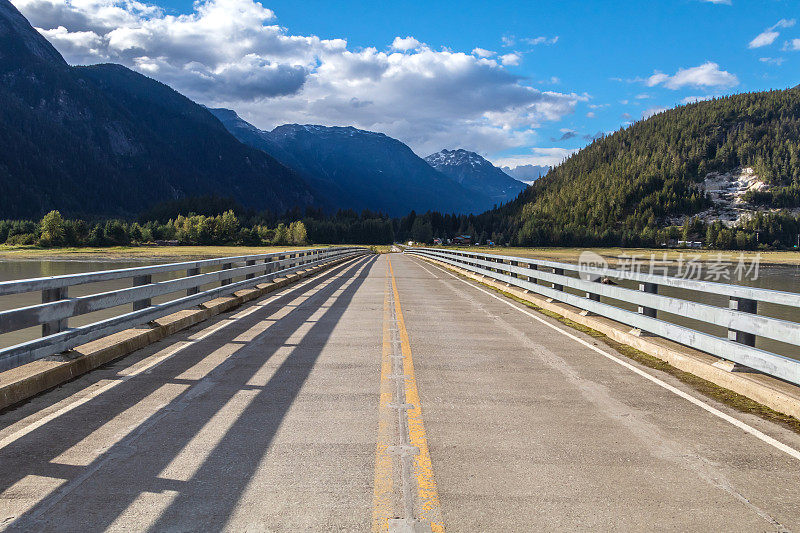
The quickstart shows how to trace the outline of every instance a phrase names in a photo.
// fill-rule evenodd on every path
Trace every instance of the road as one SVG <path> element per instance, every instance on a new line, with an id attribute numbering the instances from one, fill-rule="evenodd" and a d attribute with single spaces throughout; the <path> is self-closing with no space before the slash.
<path id="1" fill-rule="evenodd" d="M 755 416 L 739 413 L 697 395 L 671 376 L 636 365 L 596 340 L 418 258 L 392 254 L 358 259 L 186 330 L 0 415 L 0 527 L 12 531 L 371 531 L 705 530 L 800 531 L 800 436 Z"/>

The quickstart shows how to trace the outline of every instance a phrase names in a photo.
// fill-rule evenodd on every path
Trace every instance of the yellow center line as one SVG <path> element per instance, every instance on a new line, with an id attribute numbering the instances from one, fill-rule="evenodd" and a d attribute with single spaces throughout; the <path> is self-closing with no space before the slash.
<path id="1" fill-rule="evenodd" d="M 415 473 L 418 487 L 419 513 L 418 519 L 424 521 L 430 521 L 432 532 L 443 532 L 444 528 L 437 488 L 434 476 L 423 419 L 420 396 L 418 391 L 408 333 L 405 325 L 395 278 L 391 262 L 387 256 L 391 285 L 394 297 L 395 313 L 402 350 L 404 372 L 406 377 L 405 384 L 406 403 L 411 404 L 411 408 L 407 410 L 410 442 L 412 446 L 418 447 L 419 452 L 415 459 Z"/>
<path id="2" fill-rule="evenodd" d="M 383 321 L 383 334 L 380 389 L 378 435 L 376 447 L 373 505 L 373 531 L 378 532 L 388 531 L 388 524 L 393 515 L 393 506 L 392 502 L 393 482 L 392 474 L 393 466 L 392 458 L 386 449 L 391 445 L 393 420 L 389 405 L 392 399 L 391 366 L 390 356 L 391 352 L 391 333 L 390 328 L 391 314 L 388 284 L 388 267 L 387 269 L 387 286 L 385 291 Z"/>

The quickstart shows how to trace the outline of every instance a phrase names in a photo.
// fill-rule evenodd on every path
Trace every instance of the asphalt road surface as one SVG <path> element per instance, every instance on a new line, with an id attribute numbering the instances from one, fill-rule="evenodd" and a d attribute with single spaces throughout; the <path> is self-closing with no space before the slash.
<path id="1" fill-rule="evenodd" d="M 800 437 L 781 427 L 706 400 L 670 376 L 637 365 L 596 340 L 418 258 L 394 254 L 359 258 L 175 335 L 0 415 L 0 529 L 15 531 L 416 531 L 665 530 L 800 531 Z"/>

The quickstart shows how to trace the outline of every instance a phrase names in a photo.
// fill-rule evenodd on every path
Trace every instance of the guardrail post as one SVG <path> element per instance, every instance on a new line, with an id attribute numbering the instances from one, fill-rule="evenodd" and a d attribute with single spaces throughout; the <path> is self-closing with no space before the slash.
<path id="1" fill-rule="evenodd" d="M 187 277 L 195 276 L 200 274 L 200 268 L 190 268 L 192 269 L 187 269 L 186 273 Z M 199 287 L 195 287 L 187 288 L 186 292 L 187 296 L 193 295 L 199 293 Z"/>
<path id="2" fill-rule="evenodd" d="M 256 264 L 256 260 L 247 260 L 245 264 L 247 265 L 245 266 L 252 266 Z M 245 279 L 252 279 L 255 277 L 255 273 L 248 273 L 250 274 L 246 274 Z"/>
<path id="3" fill-rule="evenodd" d="M 563 285 L 561 284 L 556 283 L 552 283 L 552 288 L 559 291 L 563 291 L 564 289 Z M 564 269 L 562 268 L 553 268 L 553 274 L 560 275 L 564 275 Z"/>
<path id="4" fill-rule="evenodd" d="M 42 303 L 46 303 L 66 299 L 68 291 L 68 287 L 60 287 L 62 288 L 46 289 L 42 290 Z M 67 318 L 59 320 L 43 323 L 41 327 L 43 337 L 55 334 L 67 329 Z"/>
<path id="5" fill-rule="evenodd" d="M 538 271 L 538 267 L 536 264 L 528 263 L 526 266 L 527 269 L 536 271 L 537 269 Z M 526 280 L 529 282 L 534 283 L 536 283 L 538 278 L 530 276 L 526 276 Z"/>
<path id="6" fill-rule="evenodd" d="M 743 298 L 730 297 L 729 304 L 730 309 L 742 312 L 756 314 L 757 312 L 757 301 Z M 748 346 L 755 346 L 755 334 L 729 329 L 728 332 L 728 339 Z"/>
<path id="7" fill-rule="evenodd" d="M 645 282 L 643 283 L 639 283 L 639 290 L 646 293 L 653 294 L 658 294 L 658 285 L 653 283 Z M 657 315 L 657 310 L 654 308 L 646 307 L 642 306 L 638 306 L 638 313 L 650 317 L 655 318 Z"/>
<path id="8" fill-rule="evenodd" d="M 227 285 L 231 283 L 231 278 L 229 277 L 230 278 L 225 278 L 221 279 L 221 284 L 222 286 Z M 232 263 L 224 263 L 222 266 L 222 270 L 230 270 L 232 267 Z"/>
<path id="9" fill-rule="evenodd" d="M 146 285 L 152 283 L 152 275 L 142 275 L 140 276 L 133 276 L 133 285 L 134 287 Z M 151 306 L 151 301 L 150 297 L 145 299 L 139 300 L 133 302 L 133 311 L 144 309 Z"/>

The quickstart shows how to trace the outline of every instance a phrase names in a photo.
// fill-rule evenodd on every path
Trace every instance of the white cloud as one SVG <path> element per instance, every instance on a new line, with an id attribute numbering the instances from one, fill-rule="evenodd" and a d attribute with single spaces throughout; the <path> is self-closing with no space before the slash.
<path id="1" fill-rule="evenodd" d="M 657 72 L 652 75 L 646 80 L 646 85 L 652 87 L 668 81 L 671 78 L 666 74 Z"/>
<path id="2" fill-rule="evenodd" d="M 513 168 L 524 165 L 555 166 L 562 162 L 571 155 L 579 151 L 581 149 L 568 149 L 555 147 L 553 148 L 543 148 L 533 147 L 530 154 L 515 155 L 491 160 L 495 166 L 501 167 L 503 166 Z"/>
<path id="3" fill-rule="evenodd" d="M 645 119 L 650 118 L 650 117 L 667 110 L 669 108 L 663 107 L 652 107 L 643 111 L 640 118 Z"/>
<path id="4" fill-rule="evenodd" d="M 764 63 L 773 64 L 777 66 L 780 66 L 785 60 L 785 58 L 780 57 L 776 58 L 768 57 L 760 57 L 759 61 Z M 798 44 L 800 44 L 800 39 L 798 39 Z"/>
<path id="5" fill-rule="evenodd" d="M 720 5 L 732 5 L 732 1 L 730 0 L 700 0 L 707 3 L 710 3 Z"/>
<path id="6" fill-rule="evenodd" d="M 748 48 L 757 48 L 770 45 L 775 41 L 780 34 L 776 31 L 767 30 L 758 35 L 748 44 Z"/>
<path id="7" fill-rule="evenodd" d="M 574 112 L 577 103 L 587 96 L 534 89 L 503 66 L 516 60 L 506 53 L 504 60 L 444 49 L 434 50 L 410 36 L 395 38 L 390 47 L 351 49 L 345 40 L 296 35 L 277 25 L 274 13 L 253 0 L 206 0 L 195 3 L 193 14 L 169 15 L 159 8 L 130 0 L 13 0 L 18 8 L 74 64 L 114 62 L 123 64 L 170 85 L 204 105 L 230 107 L 262 129 L 285 123 L 312 123 L 328 125 L 352 125 L 398 137 L 420 153 L 432 153 L 444 146 L 461 146 L 487 154 L 530 145 L 539 126 Z"/>
<path id="8" fill-rule="evenodd" d="M 419 49 L 422 45 L 418 40 L 413 37 L 409 36 L 402 38 L 398 36 L 394 40 L 391 46 L 393 50 L 403 51 L 407 51 Z"/>
<path id="9" fill-rule="evenodd" d="M 732 87 L 739 84 L 738 78 L 733 74 L 720 69 L 718 63 L 707 62 L 703 64 L 695 67 L 679 69 L 675 74 L 671 76 L 657 71 L 644 81 L 646 85 L 651 87 L 662 85 L 667 88 L 675 90 L 688 86 L 697 87 Z"/>
<path id="10" fill-rule="evenodd" d="M 800 50 L 800 39 L 792 39 L 791 41 L 787 41 L 784 46 L 783 50 L 788 51 L 796 51 Z"/>
<path id="11" fill-rule="evenodd" d="M 507 66 L 515 66 L 520 64 L 521 59 L 520 55 L 514 53 L 510 53 L 501 56 L 500 58 L 502 65 Z"/>
<path id="12" fill-rule="evenodd" d="M 487 58 L 492 57 L 497 54 L 496 53 L 496 52 L 489 50 L 477 47 L 472 50 L 472 54 L 478 56 L 478 57 Z"/>
<path id="13" fill-rule="evenodd" d="M 102 57 L 102 49 L 104 45 L 103 41 L 99 35 L 92 31 L 83 31 L 69 32 L 63 25 L 59 27 L 47 30 L 43 30 L 42 34 L 64 54 L 77 53 L 83 53 L 98 57 Z"/>
<path id="14" fill-rule="evenodd" d="M 589 112 L 587 112 L 585 116 L 587 117 L 585 118 L 596 118 L 596 113 L 591 111 Z"/>
<path id="15" fill-rule="evenodd" d="M 710 100 L 716 97 L 713 95 L 705 95 L 701 96 L 688 96 L 681 99 L 680 103 L 683 104 L 695 103 L 696 102 Z"/>
<path id="16" fill-rule="evenodd" d="M 774 42 L 780 34 L 777 30 L 779 28 L 789 28 L 795 25 L 795 19 L 781 19 L 775 24 L 764 31 L 751 40 L 747 47 L 751 49 L 767 46 L 773 44 Z"/>
<path id="17" fill-rule="evenodd" d="M 549 45 L 555 44 L 559 41 L 559 36 L 555 36 L 550 38 L 543 36 L 532 38 L 525 38 L 520 40 L 531 45 L 538 45 L 542 44 Z"/>

